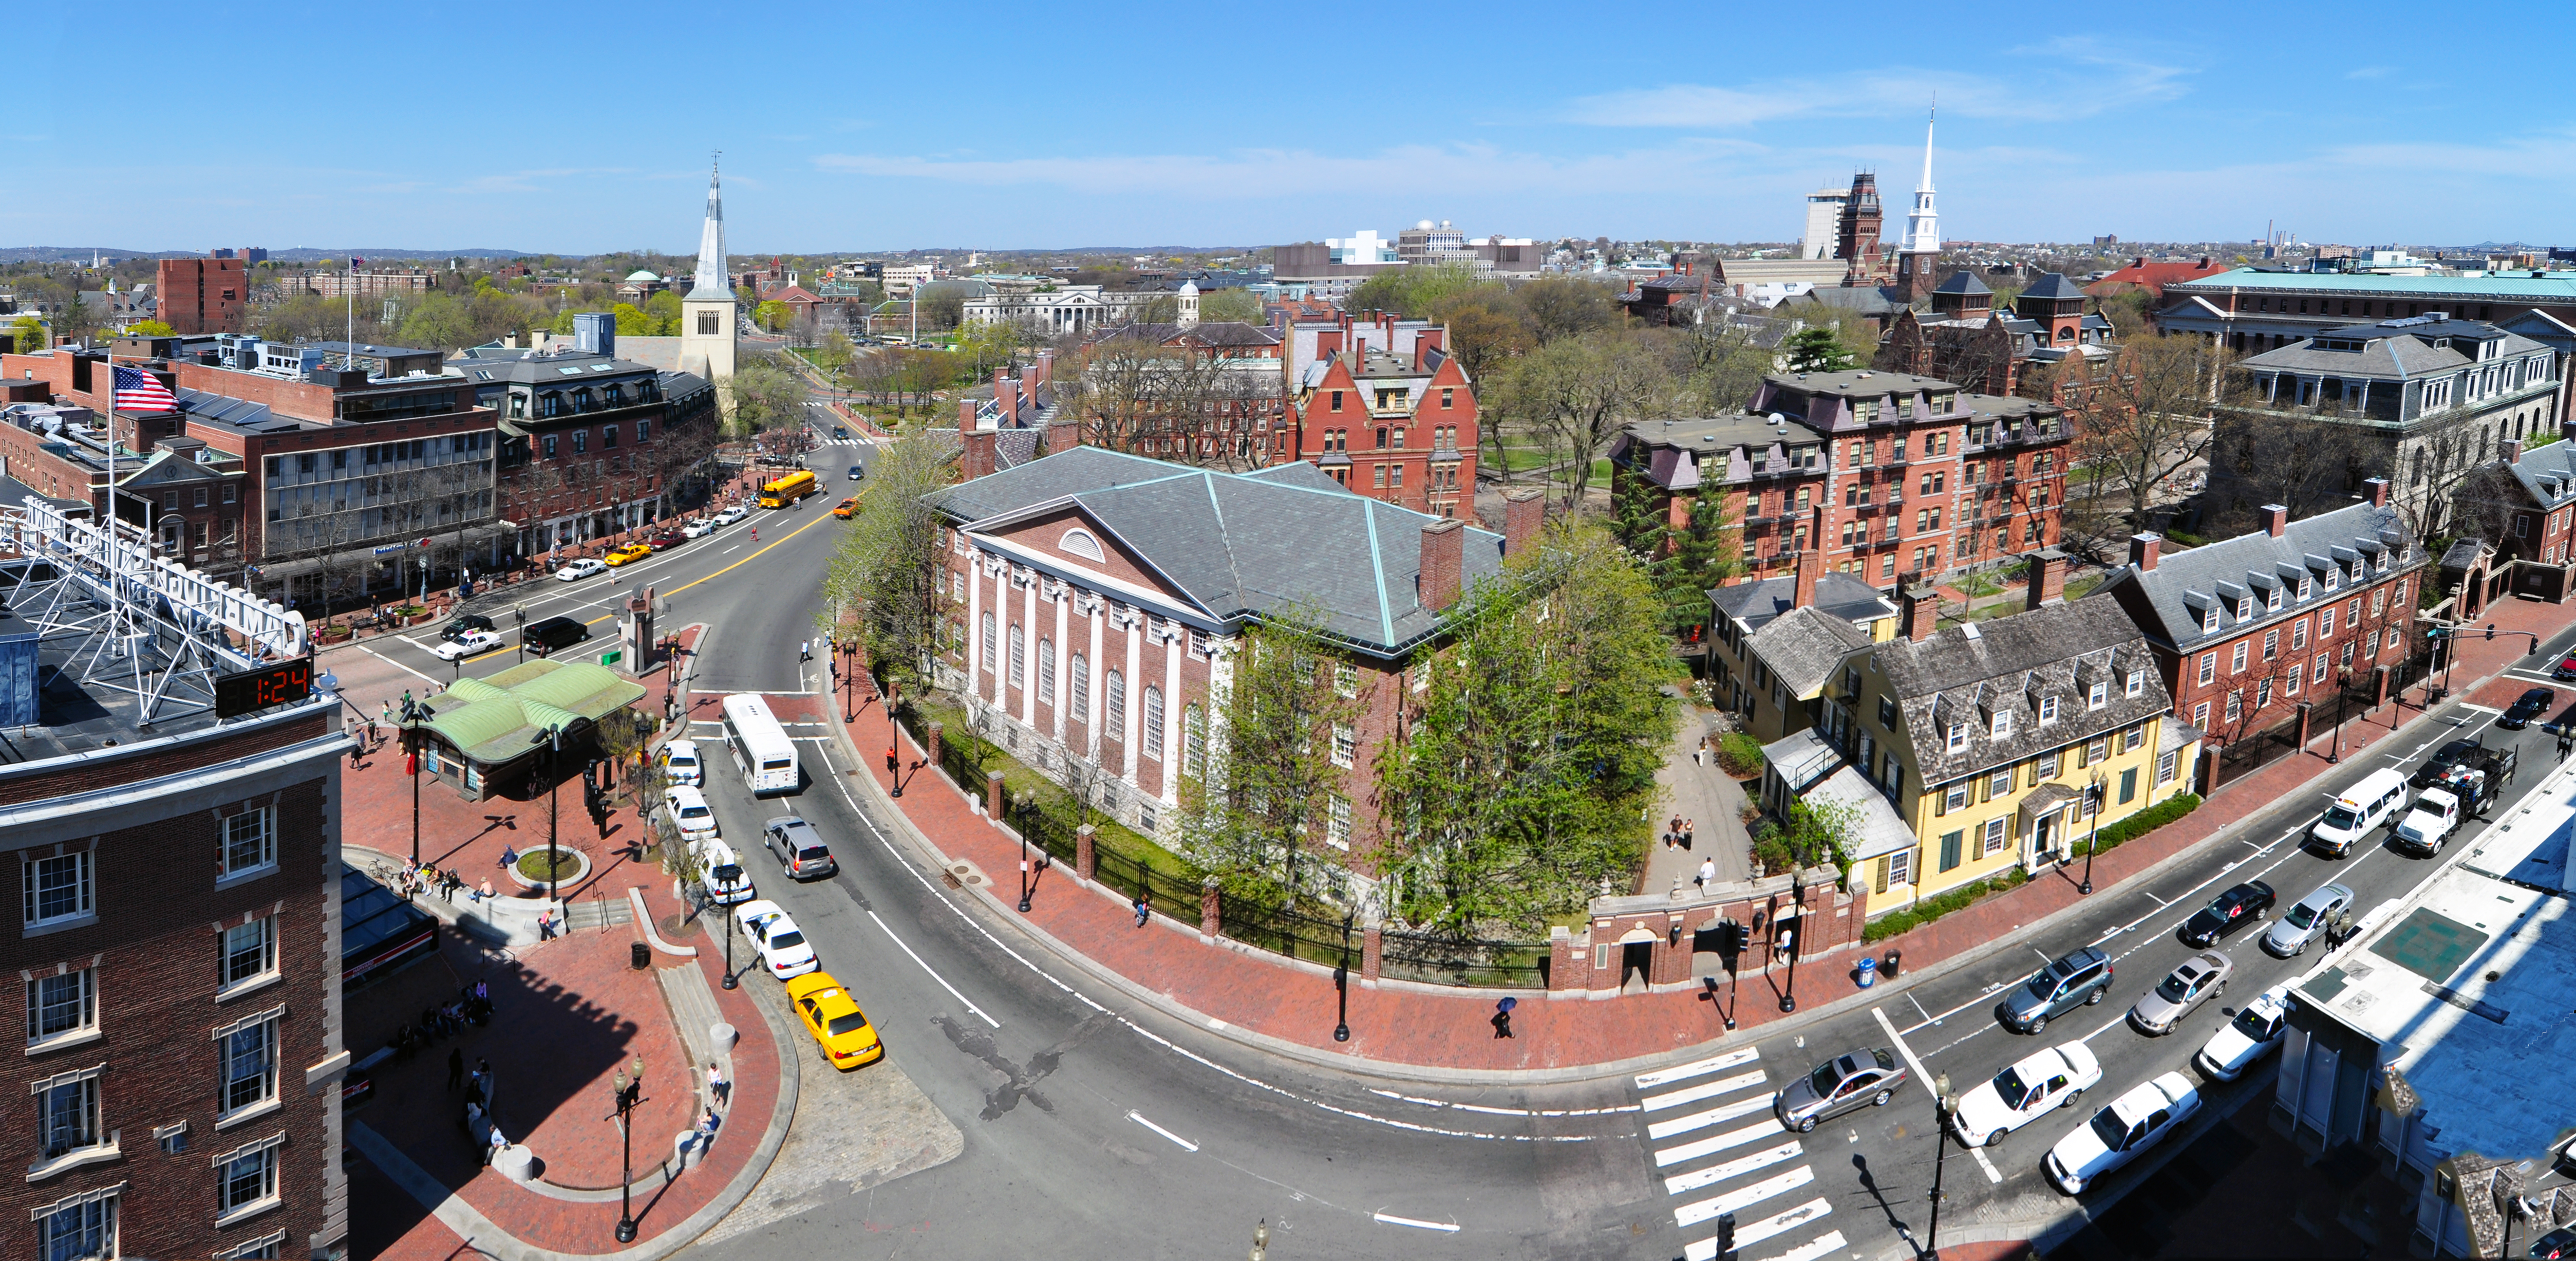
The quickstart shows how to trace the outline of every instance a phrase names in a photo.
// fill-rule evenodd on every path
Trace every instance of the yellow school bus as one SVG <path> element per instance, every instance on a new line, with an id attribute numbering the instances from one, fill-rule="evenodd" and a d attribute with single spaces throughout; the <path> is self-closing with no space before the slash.
<path id="1" fill-rule="evenodd" d="M 761 507 L 773 509 L 785 507 L 805 497 L 818 493 L 820 485 L 811 470 L 801 470 L 764 483 L 761 489 L 759 503 Z"/>

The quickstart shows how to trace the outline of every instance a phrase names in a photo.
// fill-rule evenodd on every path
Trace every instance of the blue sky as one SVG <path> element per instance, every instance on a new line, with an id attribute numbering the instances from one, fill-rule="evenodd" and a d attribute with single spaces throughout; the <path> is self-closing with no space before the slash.
<path id="1" fill-rule="evenodd" d="M 0 136 L 13 195 L 0 200 L 0 244 L 185 249 L 222 245 L 693 251 L 708 152 L 722 149 L 736 252 L 1285 243 L 1446 217 L 1470 233 L 1751 240 L 1795 237 L 1805 191 L 1878 168 L 1895 236 L 1919 168 L 1925 107 L 1941 102 L 1935 178 L 1948 237 L 1990 240 L 2253 238 L 2270 218 L 2314 241 L 2575 243 L 2576 119 L 2558 96 L 2549 37 L 2564 12 L 2539 5 L 1814 5 L 729 5 L 638 2 L 606 5 L 126 6 L 109 22 L 36 7 L 13 18 L 17 92 Z"/>

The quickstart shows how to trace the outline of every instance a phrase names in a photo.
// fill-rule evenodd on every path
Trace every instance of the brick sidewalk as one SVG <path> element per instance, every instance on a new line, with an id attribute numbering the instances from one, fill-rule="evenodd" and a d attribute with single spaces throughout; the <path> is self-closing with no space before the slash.
<path id="1" fill-rule="evenodd" d="M 1194 908 L 1182 908 L 1186 922 L 1157 915 L 1148 929 L 1137 929 L 1128 903 L 1102 886 L 1084 889 L 1062 863 L 1041 872 L 1029 922 L 1090 961 L 1207 1019 L 1323 1054 L 1429 1068 L 1486 1071 L 1557 1069 L 1665 1054 L 1724 1037 L 1720 1012 L 1732 990 L 1665 992 L 1600 1001 L 1522 1001 L 1514 1015 L 1515 1038 L 1499 1041 L 1488 1024 L 1502 991 L 1444 990 L 1390 983 L 1373 989 L 1354 983 L 1349 996 L 1350 1042 L 1333 1042 L 1337 1000 L 1329 974 L 1231 941 L 1201 942 Z M 2330 733 L 2303 750 L 2230 783 L 2190 816 L 2097 857 L 2092 874 L 2097 893 L 2191 848 L 2278 799 L 2296 794 L 2329 768 Z M 1906 974 L 1986 947 L 1998 938 L 2082 901 L 2075 872 L 2060 870 L 1871 947 L 1873 953 L 1902 950 Z M 969 861 L 988 875 L 992 906 L 1014 915 L 1020 848 L 930 767 L 908 773 L 899 808 L 947 859 Z M 2495 676 L 2524 657 L 2527 641 L 2518 636 L 2463 642 L 2453 684 L 2475 704 L 2502 705 L 2528 685 Z M 1794 992 L 1803 1013 L 1858 993 L 1855 953 L 1805 961 L 1796 970 Z M 2422 714 L 2420 683 L 2396 703 L 2352 716 L 2343 726 L 2342 757 L 2371 749 Z M 1777 996 L 1790 984 L 1787 970 L 1766 967 L 1743 975 L 1738 1020 L 1748 1031 L 1783 1018 Z M 2547 635 L 2565 626 L 2567 609 L 2515 599 L 2498 605 L 2480 622 Z M 882 750 L 887 721 L 881 705 L 866 700 L 848 725 L 856 749 Z M 779 716 L 819 720 L 841 708 L 836 699 L 773 697 Z M 890 782 L 879 754 L 859 759 L 880 789 Z M 924 756 L 906 734 L 907 764 Z"/>
<path id="2" fill-rule="evenodd" d="M 593 872 L 564 891 L 568 899 L 612 905 L 639 889 L 666 942 L 702 947 L 694 960 L 653 952 L 646 970 L 630 966 L 632 944 L 646 939 L 641 925 L 627 923 L 575 929 L 561 938 L 497 949 L 454 928 L 442 933 L 441 954 L 351 997 L 350 1047 L 361 1059 L 382 1045 L 388 1029 L 355 1027 L 360 1012 L 385 1025 L 411 1009 L 371 1001 L 381 989 L 453 995 L 455 985 L 478 977 L 490 983 L 495 1019 L 405 1061 L 387 1061 L 369 1071 L 377 1092 L 349 1118 L 374 1130 L 461 1199 L 524 1244 L 577 1254 L 613 1252 L 618 1203 L 554 1199 L 486 1169 L 462 1128 L 462 1093 L 445 1088 L 448 1051 L 461 1048 L 468 1069 L 489 1058 L 496 1081 L 494 1116 L 503 1134 L 538 1156 L 544 1181 L 565 1189 L 616 1189 L 621 1155 L 611 1101 L 613 1077 L 640 1056 L 645 1064 L 646 1099 L 635 1115 L 633 1157 L 640 1246 L 710 1202 L 745 1167 L 782 1097 L 777 1044 L 751 996 L 756 973 L 733 993 L 721 990 L 722 956 L 694 926 L 674 935 L 686 908 L 672 897 L 672 880 L 628 848 L 645 832 L 630 808 L 614 815 L 603 833 L 582 810 L 577 778 L 564 791 L 560 842 L 592 860 Z M 546 844 L 546 801 L 465 802 L 448 786 L 425 778 L 420 786 L 422 858 L 473 880 L 492 879 L 508 925 L 525 916 L 499 861 L 505 846 L 525 852 Z M 701 968 L 726 1020 L 738 1030 L 727 1119 L 707 1161 L 665 1187 L 659 1171 L 704 1104 L 704 1064 L 693 1063 L 654 972 L 661 967 Z M 346 775 L 346 844 L 406 856 L 411 846 L 411 786 L 399 750 L 388 748 Z M 360 1255 L 439 1261 L 463 1246 L 456 1234 L 378 1171 L 368 1170 L 366 1185 L 386 1185 L 382 1212 L 368 1214 Z M 434 986 L 416 979 L 428 968 L 445 973 Z"/>

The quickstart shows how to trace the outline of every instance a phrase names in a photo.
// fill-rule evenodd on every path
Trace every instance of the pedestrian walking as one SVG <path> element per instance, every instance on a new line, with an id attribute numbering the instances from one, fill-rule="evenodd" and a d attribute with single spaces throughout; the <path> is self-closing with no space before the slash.
<path id="1" fill-rule="evenodd" d="M 540 912 L 537 924 L 541 941 L 553 940 L 556 935 L 552 907 Z"/>
<path id="2" fill-rule="evenodd" d="M 445 1088 L 450 1091 L 461 1089 L 465 1071 L 461 1048 L 453 1048 L 448 1061 L 448 1073 Z"/>
<path id="3" fill-rule="evenodd" d="M 1135 926 L 1140 929 L 1146 926 L 1150 917 L 1150 906 L 1146 896 L 1140 895 L 1133 904 L 1133 908 L 1135 915 Z"/>
<path id="4" fill-rule="evenodd" d="M 1686 852 L 1693 849 L 1695 837 L 1695 819 L 1685 819 L 1681 834 L 1681 846 Z"/>
<path id="5" fill-rule="evenodd" d="M 488 1061 L 478 1061 L 478 1066 L 466 1076 L 466 1088 L 469 1095 L 469 1109 L 479 1107 L 482 1100 L 486 1098 L 486 1084 L 488 1076 Z M 455 1064 L 462 1065 L 461 1047 L 454 1055 L 453 1060 Z"/>
<path id="6" fill-rule="evenodd" d="M 800 640 L 799 646 L 800 664 L 811 662 L 810 641 Z"/>
<path id="7" fill-rule="evenodd" d="M 1506 997 L 1498 1001 L 1496 1014 L 1490 1020 L 1497 1040 L 1515 1038 L 1511 1022 L 1511 1013 L 1516 1004 L 1517 999 Z"/>
<path id="8" fill-rule="evenodd" d="M 2562 734 L 2556 744 L 2558 759 L 2562 764 L 2568 761 L 2572 751 L 2576 751 L 2576 741 L 2566 734 Z"/>
<path id="9" fill-rule="evenodd" d="M 504 1134 L 498 1128 L 496 1124 L 490 1127 L 490 1136 L 485 1150 L 483 1163 L 488 1166 L 494 1164 L 501 1153 L 509 1144 Z"/>
<path id="10" fill-rule="evenodd" d="M 1704 894 L 1715 881 L 1716 871 L 1713 856 L 1701 864 L 1696 877 L 1700 890 Z"/>
<path id="11" fill-rule="evenodd" d="M 1708 751 L 1708 739 L 1704 734 L 1699 740 L 1693 754 L 1695 766 L 1705 764 L 1705 758 Z"/>
<path id="12" fill-rule="evenodd" d="M 730 1084 L 723 1076 L 717 1062 L 711 1060 L 707 1066 L 707 1077 L 710 1100 L 721 1101 L 729 1104 L 729 1092 Z"/>

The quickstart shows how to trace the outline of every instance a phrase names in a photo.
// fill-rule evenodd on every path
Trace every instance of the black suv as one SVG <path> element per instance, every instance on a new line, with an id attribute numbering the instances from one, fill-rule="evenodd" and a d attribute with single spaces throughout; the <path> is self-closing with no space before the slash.
<path id="1" fill-rule="evenodd" d="M 2410 785 L 2420 788 L 2427 786 L 2441 778 L 2482 745 L 2478 739 L 2464 738 L 2450 741 L 2437 750 L 2432 757 L 2410 776 Z"/>
<path id="2" fill-rule="evenodd" d="M 2195 948 L 2208 947 L 2245 926 L 2263 919 L 2275 902 L 2275 893 L 2266 882 L 2248 881 L 2228 889 L 2187 920 L 2180 931 L 2181 941 Z"/>
<path id="3" fill-rule="evenodd" d="M 492 619 L 479 614 L 463 613 L 453 618 L 442 627 L 439 634 L 442 639 L 455 640 L 470 631 L 493 631 L 497 629 Z"/>
<path id="4" fill-rule="evenodd" d="M 2012 1031 L 2035 1035 L 2042 1032 L 2050 1019 L 2079 1007 L 2101 1002 L 2114 975 L 2110 957 L 2098 948 L 2087 946 L 2049 964 L 2020 986 L 2008 991 L 1995 1010 L 2000 1023 Z"/>
<path id="5" fill-rule="evenodd" d="M 590 638 L 589 627 L 574 618 L 559 616 L 531 624 L 522 633 L 523 648 L 530 653 L 543 656 Z"/>

